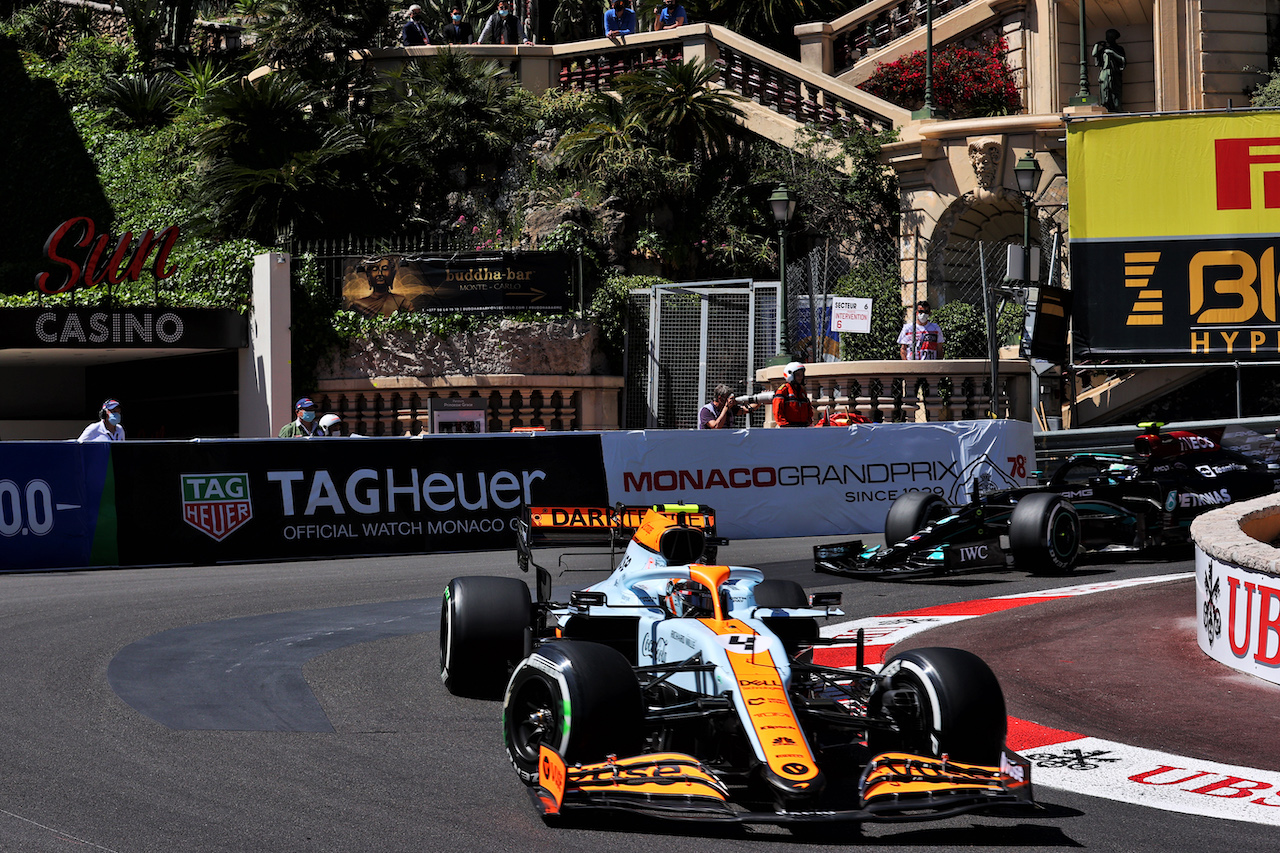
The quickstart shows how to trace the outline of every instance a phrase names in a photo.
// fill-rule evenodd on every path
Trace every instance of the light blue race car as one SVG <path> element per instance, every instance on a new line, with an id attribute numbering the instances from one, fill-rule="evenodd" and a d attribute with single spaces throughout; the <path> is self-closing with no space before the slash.
<path id="1" fill-rule="evenodd" d="M 442 681 L 453 694 L 503 700 L 503 739 L 511 762 L 547 820 L 589 809 L 619 809 L 667 818 L 799 825 L 842 821 L 915 820 L 1032 804 L 1029 763 L 1004 748 L 1007 719 L 1000 685 L 984 661 L 967 651 L 945 648 L 915 649 L 890 658 L 882 670 L 832 668 L 813 663 L 813 648 L 822 645 L 817 619 L 840 614 L 838 593 L 807 594 L 794 581 L 766 580 L 759 569 L 705 563 L 708 549 L 724 542 L 714 536 L 714 511 L 694 504 L 643 508 L 531 508 L 518 525 L 518 565 L 536 570 L 536 600 L 522 579 L 497 577 L 455 577 L 445 589 L 440 632 Z M 619 545 L 626 546 L 608 578 L 553 602 L 551 573 L 533 560 L 534 544 Z"/>

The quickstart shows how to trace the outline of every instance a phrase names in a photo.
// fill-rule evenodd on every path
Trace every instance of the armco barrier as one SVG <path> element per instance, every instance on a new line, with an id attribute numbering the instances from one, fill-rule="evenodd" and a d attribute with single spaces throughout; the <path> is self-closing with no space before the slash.
<path id="1" fill-rule="evenodd" d="M 1270 544 L 1280 538 L 1280 495 L 1269 495 L 1217 509 L 1195 519 L 1190 529 L 1196 548 L 1196 607 L 1198 644 L 1205 653 L 1225 665 L 1275 683 L 1280 683 L 1280 550 Z"/>
<path id="2" fill-rule="evenodd" d="M 192 564 L 512 548 L 512 524 L 522 504 L 582 506 L 682 501 L 707 503 L 717 509 L 721 532 L 732 539 L 879 532 L 889 503 L 905 490 L 929 489 L 959 503 L 975 480 L 992 486 L 1022 483 L 1032 460 L 1031 425 L 1008 420 L 793 430 L 586 432 L 358 439 L 340 438 L 107 443 L 0 442 L 0 571 L 22 571 L 76 567 Z"/>

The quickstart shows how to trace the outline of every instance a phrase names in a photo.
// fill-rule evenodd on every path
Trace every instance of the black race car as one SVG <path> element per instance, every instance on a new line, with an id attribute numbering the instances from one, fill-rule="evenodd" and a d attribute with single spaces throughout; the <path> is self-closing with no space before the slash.
<path id="1" fill-rule="evenodd" d="M 1014 566 L 1035 573 L 1060 573 L 1072 569 L 1082 551 L 1141 551 L 1188 542 L 1191 519 L 1208 510 L 1234 501 L 1269 494 L 1275 490 L 1275 472 L 1268 465 L 1221 446 L 1218 433 L 1177 430 L 1162 434 L 1155 423 L 1141 425 L 1144 431 L 1135 440 L 1135 455 L 1083 453 L 1071 457 L 1044 485 L 985 492 L 976 484 L 971 502 L 953 510 L 941 496 L 927 491 L 911 492 L 895 500 L 886 516 L 884 546 L 866 546 L 859 540 L 814 546 L 814 571 L 850 576 L 877 577 L 930 574 Z"/>

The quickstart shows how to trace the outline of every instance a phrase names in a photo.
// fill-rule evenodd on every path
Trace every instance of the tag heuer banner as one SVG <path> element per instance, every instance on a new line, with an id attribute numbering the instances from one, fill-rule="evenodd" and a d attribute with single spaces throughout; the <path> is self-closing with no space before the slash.
<path id="1" fill-rule="evenodd" d="M 1068 160 L 1071 179 L 1070 235 L 1074 298 L 1073 317 L 1076 358 L 1083 361 L 1114 356 L 1217 360 L 1280 359 L 1280 311 L 1277 307 L 1277 278 L 1280 266 L 1280 112 L 1235 113 L 1074 121 L 1068 128 Z"/>
<path id="2" fill-rule="evenodd" d="M 509 548 L 515 541 L 512 525 L 522 504 L 608 505 L 599 437 L 592 434 L 567 434 L 532 438 L 451 436 L 420 440 L 401 438 L 282 440 L 195 443 L 127 442 L 114 445 L 116 509 L 122 564 L 180 563 Z"/>

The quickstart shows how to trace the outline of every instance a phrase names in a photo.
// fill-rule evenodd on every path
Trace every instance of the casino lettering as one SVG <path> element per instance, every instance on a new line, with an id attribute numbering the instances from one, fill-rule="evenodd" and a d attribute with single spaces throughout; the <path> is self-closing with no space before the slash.
<path id="1" fill-rule="evenodd" d="M 53 312 L 40 313 L 35 320 L 34 334 L 42 342 L 48 344 L 96 344 L 155 343 L 175 344 L 181 340 L 185 331 L 183 319 L 173 312 L 130 311 L 108 312 L 71 311 L 63 315 Z"/>

